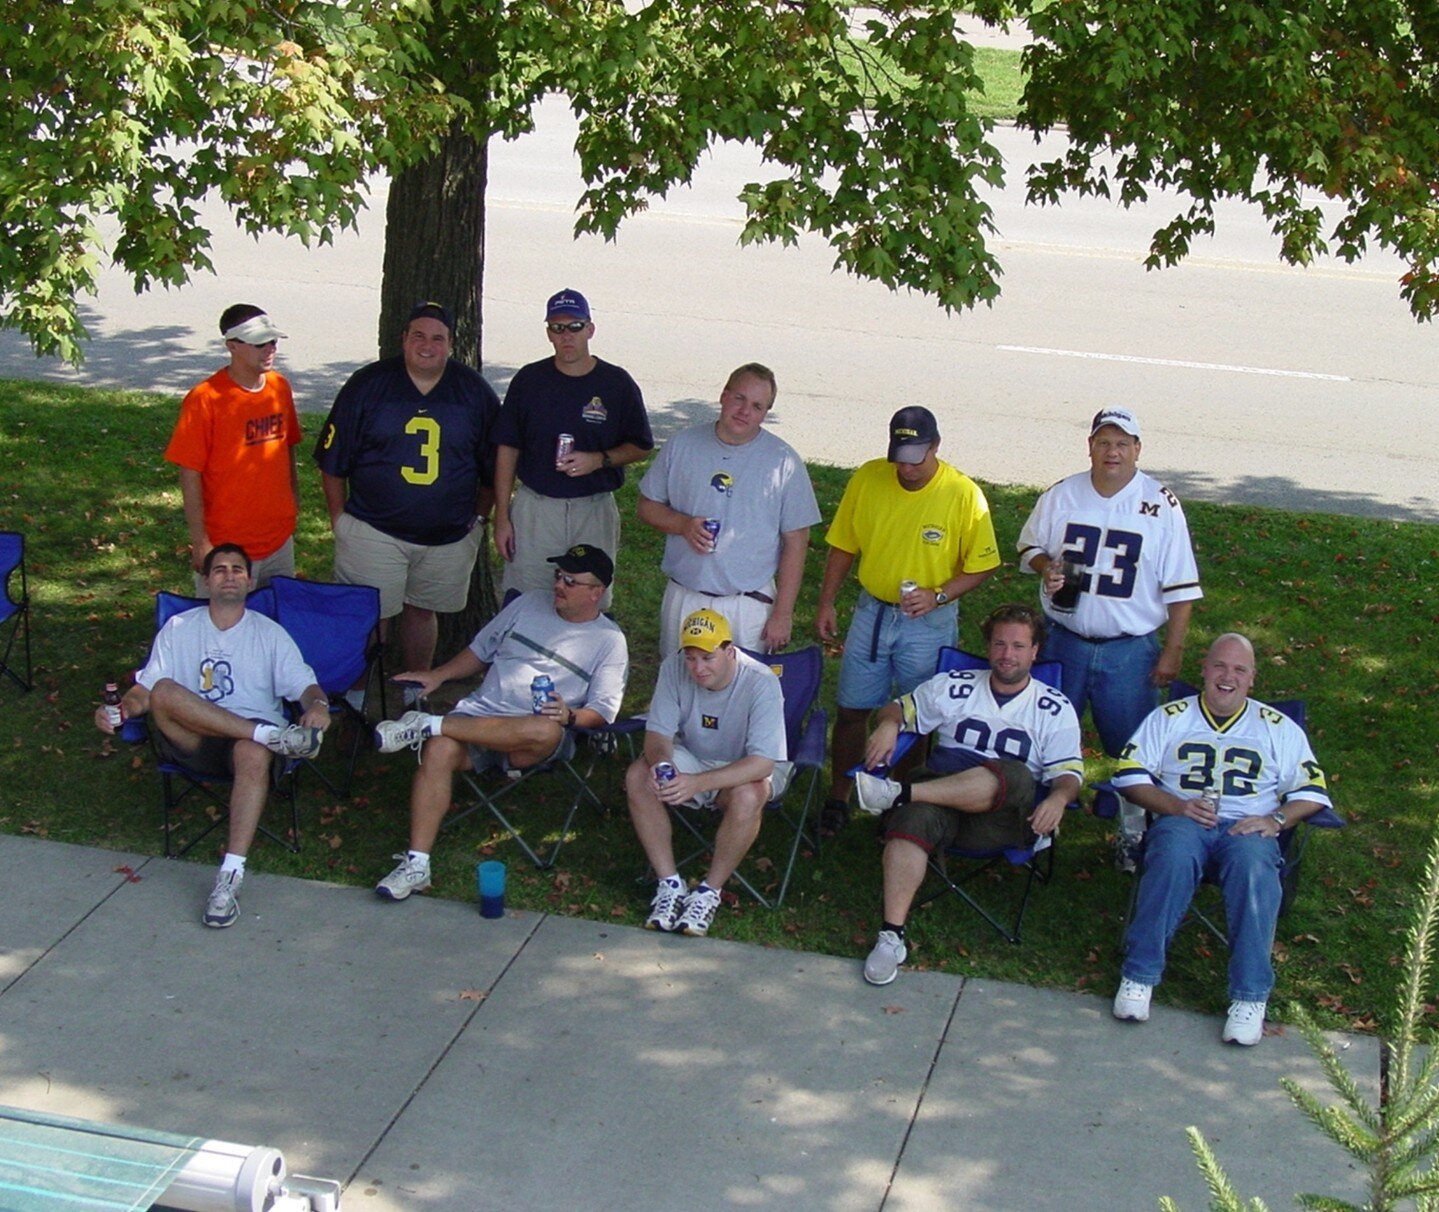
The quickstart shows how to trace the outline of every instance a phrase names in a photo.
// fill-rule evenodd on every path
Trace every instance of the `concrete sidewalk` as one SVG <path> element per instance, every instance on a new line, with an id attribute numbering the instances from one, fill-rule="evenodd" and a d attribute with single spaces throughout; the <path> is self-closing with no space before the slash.
<path id="1" fill-rule="evenodd" d="M 213 874 L 207 866 L 0 835 L 0 1104 L 278 1147 L 292 1170 L 343 1180 L 347 1210 L 475 1209 L 1150 1209 L 1164 1193 L 1195 1209 L 1208 1203 L 1182 1129 L 1201 1126 L 1242 1194 L 1286 1207 L 1300 1190 L 1360 1199 L 1361 1176 L 1301 1119 L 1277 1084 L 1286 1073 L 1321 1091 L 1320 1072 L 1296 1032 L 1281 1032 L 1250 1051 L 1219 1044 L 1219 1020 L 1158 1006 L 1147 1027 L 1116 1024 L 1100 998 L 927 973 L 907 973 L 885 990 L 863 984 L 859 962 L 523 912 L 486 922 L 473 906 L 421 897 L 393 906 L 365 891 L 255 872 L 247 878 L 241 923 L 225 933 L 202 929 L 197 914 Z M 1343 1039 L 1344 1055 L 1374 1095 L 1377 1041 Z"/>

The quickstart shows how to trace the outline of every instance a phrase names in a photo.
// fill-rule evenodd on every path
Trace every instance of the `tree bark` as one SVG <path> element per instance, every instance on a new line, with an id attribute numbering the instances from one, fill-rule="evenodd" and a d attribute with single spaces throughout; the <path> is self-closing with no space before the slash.
<path id="1" fill-rule="evenodd" d="M 433 301 L 449 308 L 455 320 L 452 357 L 469 365 L 480 368 L 487 144 L 464 132 L 457 123 L 434 155 L 402 170 L 392 177 L 387 204 L 378 345 L 381 357 L 400 353 L 401 335 L 409 313 L 417 303 Z M 494 558 L 487 530 L 472 575 L 466 610 L 440 616 L 440 635 L 435 661 L 441 663 L 467 644 L 497 610 Z"/>

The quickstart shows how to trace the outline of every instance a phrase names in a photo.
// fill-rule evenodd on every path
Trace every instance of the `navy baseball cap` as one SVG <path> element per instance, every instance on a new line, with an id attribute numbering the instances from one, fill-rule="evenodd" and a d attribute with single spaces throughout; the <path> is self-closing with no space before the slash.
<path id="1" fill-rule="evenodd" d="M 568 315 L 587 321 L 591 319 L 590 307 L 585 297 L 578 291 L 566 288 L 551 296 L 546 305 L 546 319 L 562 315 Z"/>
<path id="2" fill-rule="evenodd" d="M 589 573 L 595 576 L 603 586 L 608 587 L 613 581 L 613 564 L 610 556 L 598 547 L 585 544 L 576 544 L 561 555 L 549 558 L 547 562 L 554 564 L 561 570 L 572 574 L 579 573 Z"/>
<path id="3" fill-rule="evenodd" d="M 453 318 L 448 308 L 437 302 L 430 301 L 418 303 L 414 306 L 408 316 L 407 324 L 421 318 L 438 319 L 452 334 L 454 330 Z"/>
<path id="4" fill-rule="evenodd" d="M 890 420 L 889 434 L 888 461 L 909 464 L 922 463 L 932 445 L 940 437 L 935 416 L 927 409 L 920 406 L 911 406 L 898 410 Z"/>

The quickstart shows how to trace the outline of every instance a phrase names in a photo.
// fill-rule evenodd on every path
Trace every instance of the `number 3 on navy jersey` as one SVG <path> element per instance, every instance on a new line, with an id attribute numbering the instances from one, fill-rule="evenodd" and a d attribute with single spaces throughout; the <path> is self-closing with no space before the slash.
<path id="1" fill-rule="evenodd" d="M 1104 575 L 1088 572 L 1084 573 L 1082 591 L 1124 600 L 1132 596 L 1138 570 L 1143 540 L 1142 534 L 1120 530 L 1106 530 L 1080 523 L 1069 523 L 1064 536 L 1064 556 L 1090 569 L 1096 568 L 1101 549 L 1113 552 L 1110 571 Z"/>
<path id="2" fill-rule="evenodd" d="M 405 428 L 405 433 L 422 435 L 418 453 L 422 461 L 420 467 L 400 466 L 400 474 L 407 483 L 418 485 L 428 485 L 437 481 L 439 475 L 441 427 L 432 417 L 418 416 L 410 419 Z"/>

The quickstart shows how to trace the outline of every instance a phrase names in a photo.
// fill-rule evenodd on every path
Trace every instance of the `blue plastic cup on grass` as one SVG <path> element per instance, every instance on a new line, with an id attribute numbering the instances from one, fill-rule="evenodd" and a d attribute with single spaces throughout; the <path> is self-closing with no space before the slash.
<path id="1" fill-rule="evenodd" d="M 506 877 L 506 865 L 503 861 L 492 860 L 482 862 L 477 865 L 477 881 L 480 900 L 481 915 L 486 918 L 495 919 L 504 917 L 504 900 Z"/>

